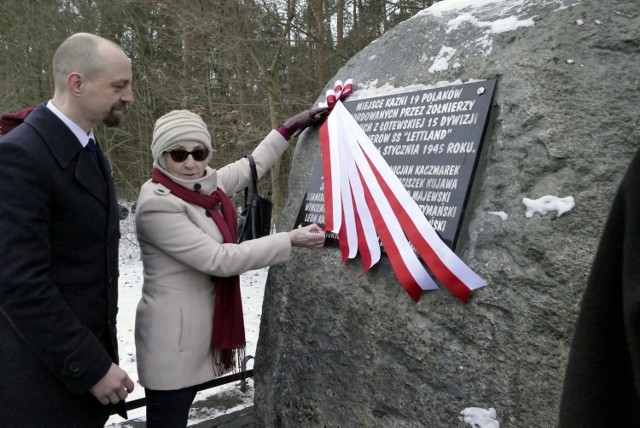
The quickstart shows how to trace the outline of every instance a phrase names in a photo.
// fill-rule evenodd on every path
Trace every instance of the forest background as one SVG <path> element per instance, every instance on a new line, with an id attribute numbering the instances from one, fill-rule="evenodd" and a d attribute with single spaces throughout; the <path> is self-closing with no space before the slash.
<path id="1" fill-rule="evenodd" d="M 129 106 L 121 127 L 95 129 L 104 152 L 112 165 L 119 198 L 135 200 L 141 185 L 149 178 L 152 161 L 150 150 L 154 121 L 172 109 L 188 109 L 202 116 L 210 130 L 214 152 L 212 166 L 219 167 L 250 152 L 266 134 L 292 115 L 311 107 L 331 78 L 353 55 L 394 26 L 430 6 L 439 0 L 184 0 L 168 1 L 146 0 L 3 0 L 0 15 L 0 113 L 11 112 L 49 100 L 54 92 L 50 61 L 58 45 L 71 34 L 83 31 L 100 35 L 121 44 L 132 60 L 134 79 L 133 83 L 135 102 Z M 294 137 L 288 151 L 260 183 L 260 191 L 274 201 L 274 214 L 279 213 L 287 198 L 287 182 L 295 141 Z"/>

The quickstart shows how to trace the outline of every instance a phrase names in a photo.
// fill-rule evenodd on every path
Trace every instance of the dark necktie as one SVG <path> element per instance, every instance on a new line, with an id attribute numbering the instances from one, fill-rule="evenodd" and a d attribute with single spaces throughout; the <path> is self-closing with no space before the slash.
<path id="1" fill-rule="evenodd" d="M 97 146 L 94 140 L 93 139 L 89 139 L 89 141 L 85 148 L 89 154 L 94 163 L 97 163 Z"/>

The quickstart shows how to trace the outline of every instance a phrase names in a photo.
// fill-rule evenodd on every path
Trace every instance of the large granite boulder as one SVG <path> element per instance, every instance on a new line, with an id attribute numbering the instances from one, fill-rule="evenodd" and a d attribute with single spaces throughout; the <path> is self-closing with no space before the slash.
<path id="1" fill-rule="evenodd" d="M 255 403 L 258 417 L 265 426 L 415 426 L 438 427 L 464 426 L 459 413 L 468 408 L 495 409 L 500 426 L 547 427 L 555 425 L 568 350 L 580 300 L 599 238 L 616 188 L 633 154 L 640 146 L 640 2 L 624 0 L 477 0 L 444 0 L 396 27 L 352 58 L 327 85 L 327 89 L 338 79 L 354 78 L 356 92 L 411 89 L 416 85 L 436 86 L 494 78 L 498 79 L 489 130 L 456 253 L 489 283 L 473 294 L 469 304 L 463 304 L 446 290 L 425 292 L 416 304 L 401 287 L 386 258 L 364 275 L 359 259 L 341 265 L 339 250 L 333 245 L 316 251 L 295 249 L 290 263 L 272 267 L 267 281 L 255 367 Z M 298 144 L 289 186 L 290 196 L 278 228 L 282 230 L 293 227 L 320 147 L 317 133 L 307 132 Z M 560 216 L 556 212 L 527 214 L 524 198 L 535 200 L 549 195 L 574 198 L 575 206 Z"/>

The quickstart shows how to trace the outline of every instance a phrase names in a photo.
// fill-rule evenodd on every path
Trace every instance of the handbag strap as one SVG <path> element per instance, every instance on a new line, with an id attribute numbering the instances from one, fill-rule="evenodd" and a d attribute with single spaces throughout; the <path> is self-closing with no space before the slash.
<path id="1" fill-rule="evenodd" d="M 253 158 L 252 155 L 247 155 L 245 156 L 249 161 L 250 167 L 251 169 L 253 190 L 254 194 L 258 195 L 258 179 L 256 166 Z"/>
<path id="2" fill-rule="evenodd" d="M 252 178 L 252 186 L 253 194 L 258 195 L 258 184 L 257 171 L 254 159 L 253 159 L 252 155 L 249 154 L 244 156 L 249 160 Z M 247 186 L 244 190 L 244 207 L 248 206 L 247 205 L 248 191 L 249 187 Z"/>

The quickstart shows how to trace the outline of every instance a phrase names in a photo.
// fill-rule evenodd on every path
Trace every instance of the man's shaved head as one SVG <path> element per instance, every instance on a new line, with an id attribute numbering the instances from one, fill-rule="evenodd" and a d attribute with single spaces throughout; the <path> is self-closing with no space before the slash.
<path id="1" fill-rule="evenodd" d="M 78 72 L 90 79 L 95 77 L 106 65 L 104 55 L 104 48 L 116 49 L 122 51 L 121 47 L 115 43 L 102 37 L 87 33 L 76 33 L 65 40 L 56 51 L 53 58 L 53 68 L 54 82 L 56 90 L 64 90 L 66 86 L 66 80 L 68 75 L 72 72 Z"/>

